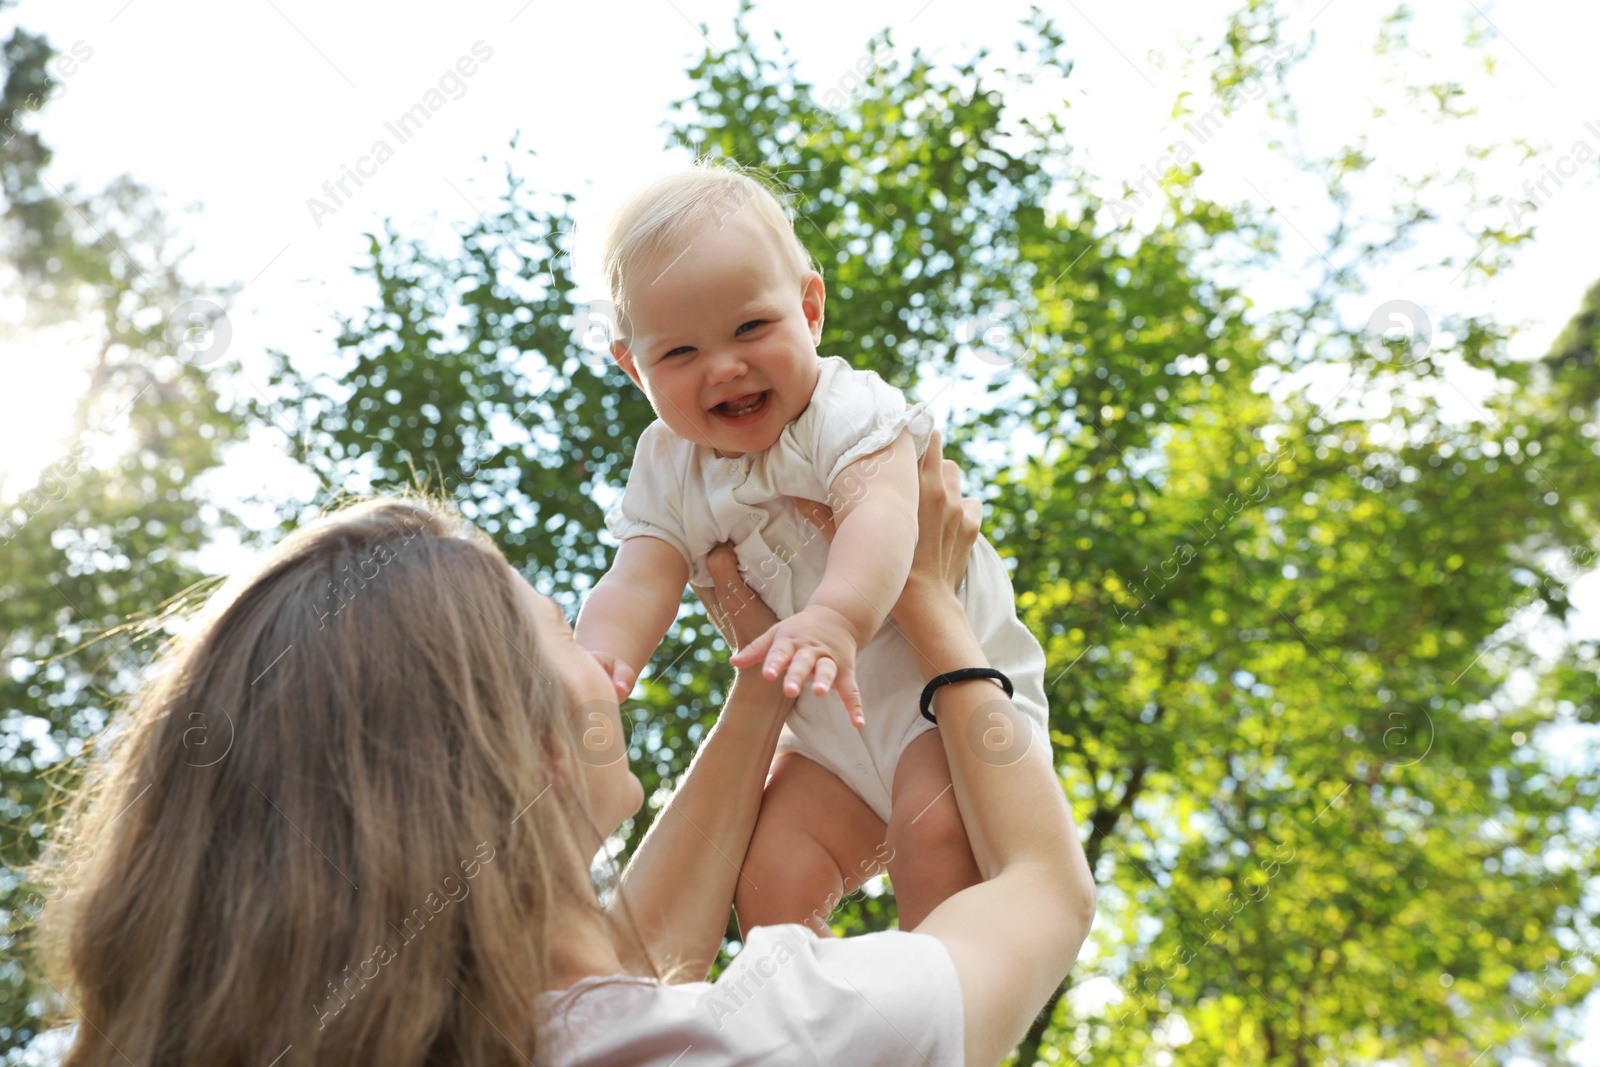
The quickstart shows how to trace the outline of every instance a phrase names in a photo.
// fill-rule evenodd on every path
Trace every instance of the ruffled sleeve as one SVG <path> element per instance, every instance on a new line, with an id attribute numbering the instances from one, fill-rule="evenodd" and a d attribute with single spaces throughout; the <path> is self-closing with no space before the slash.
<path id="1" fill-rule="evenodd" d="M 658 420 L 648 425 L 638 439 L 634 459 L 622 497 L 606 514 L 605 523 L 609 532 L 620 541 L 643 535 L 656 537 L 672 545 L 692 567 L 681 506 L 685 468 L 683 458 L 673 446 L 677 440 Z"/>
<path id="2" fill-rule="evenodd" d="M 818 386 L 807 409 L 784 432 L 777 446 L 789 461 L 802 463 L 812 471 L 824 495 L 847 466 L 890 445 L 906 429 L 910 427 L 919 458 L 925 451 L 934 423 L 924 404 L 909 405 L 903 393 L 872 371 L 857 370 L 841 357 L 826 357 Z"/>

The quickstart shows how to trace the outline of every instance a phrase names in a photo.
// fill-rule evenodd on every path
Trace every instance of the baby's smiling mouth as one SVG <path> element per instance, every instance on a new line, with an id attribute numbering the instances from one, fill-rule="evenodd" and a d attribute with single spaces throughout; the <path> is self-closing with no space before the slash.
<path id="1" fill-rule="evenodd" d="M 715 413 L 729 417 L 742 417 L 752 414 L 764 408 L 771 390 L 767 390 L 756 393 L 746 394 L 721 403 L 710 409 Z"/>

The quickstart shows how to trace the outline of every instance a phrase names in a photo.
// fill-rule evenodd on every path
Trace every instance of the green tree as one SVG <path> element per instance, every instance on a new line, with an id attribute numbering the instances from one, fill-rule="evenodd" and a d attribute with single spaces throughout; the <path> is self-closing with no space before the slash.
<path id="1" fill-rule="evenodd" d="M 45 174 L 53 154 L 32 127 L 32 118 L 63 90 L 62 71 L 73 70 L 85 52 L 92 58 L 92 48 L 79 47 L 79 55 L 58 55 L 45 39 L 16 26 L 0 50 L 6 76 L 0 102 L 0 188 L 6 200 L 0 231 L 6 254 L 0 266 L 6 285 L 25 289 L 32 297 L 28 307 L 33 323 L 48 321 L 78 308 L 70 301 L 88 286 L 107 279 L 104 254 L 86 250 L 71 239 L 72 229 L 65 217 L 74 209 L 70 199 L 56 197 Z M 0 13 L 11 5 L 11 0 L 0 1 Z"/>
<path id="2" fill-rule="evenodd" d="M 196 478 L 219 462 L 220 447 L 239 432 L 240 420 L 219 408 L 211 364 L 224 354 L 223 332 L 204 330 L 222 311 L 180 274 L 170 226 L 150 192 L 124 175 L 96 194 L 56 185 L 47 174 L 52 154 L 37 132 L 38 115 L 60 90 L 64 58 L 82 62 L 83 49 L 59 53 L 42 37 L 16 27 L 4 45 L 4 89 L 0 96 L 0 185 L 5 200 L 0 231 L 0 282 L 8 296 L 23 295 L 26 315 L 5 327 L 19 346 L 48 326 L 75 321 L 96 332 L 100 350 L 90 361 L 88 383 L 58 457 L 30 484 L 0 484 L 0 631 L 5 669 L 0 675 L 0 1050 L 9 1062 L 34 1038 L 43 1017 L 64 1007 L 27 964 L 27 930 L 43 899 L 23 875 L 51 821 L 56 791 L 69 782 L 78 757 L 147 667 L 168 601 L 203 578 L 193 555 L 228 517 L 205 513 Z"/>
<path id="3" fill-rule="evenodd" d="M 1164 1047 L 1181 1063 L 1472 1062 L 1484 1049 L 1552 1042 L 1545 1022 L 1591 988 L 1578 945 L 1589 919 L 1576 905 L 1595 852 L 1580 830 L 1595 804 L 1592 776 L 1543 764 L 1533 741 L 1562 719 L 1595 720 L 1595 649 L 1584 644 L 1543 665 L 1520 640 L 1532 614 L 1564 615 L 1567 582 L 1594 557 L 1595 299 L 1544 362 L 1519 365 L 1505 355 L 1506 328 L 1486 317 L 1442 318 L 1439 346 L 1373 341 L 1364 276 L 1431 222 L 1425 192 L 1457 178 L 1429 175 L 1409 187 L 1376 241 L 1357 238 L 1352 187 L 1374 164 L 1361 144 L 1315 161 L 1340 221 L 1317 250 L 1330 269 L 1298 307 L 1257 314 L 1241 279 L 1292 263 L 1286 232 L 1269 205 L 1210 203 L 1196 194 L 1194 163 L 1163 176 L 1155 232 L 1134 233 L 1124 205 L 1094 195 L 1059 113 L 1025 119 L 1008 111 L 1003 90 L 1015 82 L 1072 75 L 1064 36 L 1036 12 L 1011 72 L 982 52 L 951 70 L 896 52 L 887 31 L 863 47 L 864 66 L 815 86 L 760 50 L 744 28 L 745 3 L 731 49 L 706 51 L 668 125 L 666 143 L 771 168 L 788 185 L 800 235 L 823 265 L 831 300 L 822 346 L 901 385 L 960 390 L 969 412 L 948 434 L 988 499 L 988 533 L 1012 564 L 1022 615 L 1047 646 L 1053 743 L 1103 893 L 1095 947 L 1070 982 L 1109 977 L 1122 1001 L 1083 1015 L 1064 994 L 1036 1021 L 1015 1062 L 1145 1063 Z M 383 489 L 426 475 L 441 483 L 525 573 L 580 595 L 605 567 L 599 489 L 618 487 L 650 408 L 618 372 L 573 336 L 585 329 L 561 239 L 571 228 L 564 195 L 541 206 L 514 176 L 502 202 L 442 254 L 387 226 L 358 269 L 377 286 L 372 305 L 340 320 L 340 368 L 317 376 L 277 353 L 274 383 L 309 428 L 305 461 L 332 487 L 359 471 Z M 654 810 L 690 757 L 722 695 L 724 649 L 690 597 L 630 708 L 631 752 Z M 1219 93 L 1261 70 L 1282 44 L 1274 6 L 1252 0 L 1231 19 L 1211 62 Z M 1463 361 L 1497 379 L 1469 422 L 1444 416 L 1447 369 Z M 1264 389 L 1315 364 L 1343 368 L 1347 390 L 1321 406 Z M 835 919 L 842 933 L 891 924 L 893 894 L 850 902 Z M 1528 234 L 1487 226 L 1474 232 L 1491 270 Z M 1380 48 L 1404 51 L 1404 11 L 1381 27 Z M 1448 122 L 1455 96 L 1448 86 L 1418 86 Z M 1523 670 L 1538 680 L 1534 697 L 1513 697 L 1504 683 Z M 1292 133 L 1294 104 L 1276 88 L 1270 107 Z M 1381 418 L 1352 402 L 1368 395 L 1388 405 Z"/>

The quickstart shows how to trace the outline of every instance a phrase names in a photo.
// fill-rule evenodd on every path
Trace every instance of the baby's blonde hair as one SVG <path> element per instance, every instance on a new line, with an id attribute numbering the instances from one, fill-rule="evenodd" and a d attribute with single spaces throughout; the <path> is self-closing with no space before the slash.
<path id="1" fill-rule="evenodd" d="M 630 271 L 666 252 L 676 251 L 699 225 L 713 220 L 719 229 L 727 219 L 746 209 L 752 211 L 751 220 L 770 237 L 782 263 L 792 268 L 796 281 L 807 270 L 821 270 L 798 238 L 778 194 L 791 195 L 794 190 L 760 168 L 703 155 L 686 171 L 663 177 L 629 197 L 610 217 L 604 239 L 602 266 L 616 315 L 619 340 L 629 341 L 627 283 Z"/>

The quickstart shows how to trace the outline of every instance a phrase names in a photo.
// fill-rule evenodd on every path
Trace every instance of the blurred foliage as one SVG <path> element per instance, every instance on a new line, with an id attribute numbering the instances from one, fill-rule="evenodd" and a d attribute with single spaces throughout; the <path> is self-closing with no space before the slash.
<path id="1" fill-rule="evenodd" d="M 1594 932 L 1579 902 L 1594 862 L 1592 769 L 1543 762 L 1539 738 L 1597 717 L 1595 648 L 1579 643 L 1543 661 L 1525 640 L 1545 620 L 1565 617 L 1568 585 L 1596 555 L 1599 286 L 1544 360 L 1516 363 L 1505 354 L 1508 328 L 1485 316 L 1434 322 L 1433 347 L 1370 337 L 1367 316 L 1405 294 L 1367 293 L 1363 278 L 1431 223 L 1424 192 L 1471 174 L 1408 179 L 1386 217 L 1354 219 L 1355 186 L 1375 163 L 1361 143 L 1316 160 L 1297 155 L 1296 111 L 1278 76 L 1268 76 L 1268 110 L 1290 134 L 1268 143 L 1322 180 L 1338 221 L 1315 250 L 1328 271 L 1294 308 L 1256 309 L 1248 281 L 1298 266 L 1302 237 L 1267 203 L 1216 204 L 1199 196 L 1192 162 L 1161 177 L 1159 222 L 1136 231 L 1125 203 L 1101 198 L 1073 152 L 1069 109 L 1020 114 L 1006 103 L 1011 86 L 1060 87 L 1073 71 L 1062 31 L 1036 11 L 1012 61 L 984 52 L 948 68 L 879 34 L 853 67 L 815 85 L 763 51 L 747 32 L 742 5 L 732 48 L 705 52 L 668 124 L 666 145 L 767 166 L 789 187 L 798 232 L 824 268 L 830 301 L 821 347 L 920 395 L 956 398 L 946 442 L 987 504 L 986 531 L 1012 566 L 1021 615 L 1046 645 L 1053 743 L 1102 893 L 1093 945 L 1068 984 L 1107 978 L 1119 995 L 1102 1008 L 1063 994 L 1036 1020 L 1014 1062 L 1253 1064 L 1472 1062 L 1489 1047 L 1561 1059 L 1551 1020 L 1592 988 Z M 590 323 L 570 275 L 568 194 L 540 201 L 508 167 L 505 197 L 442 252 L 387 225 L 357 269 L 375 284 L 371 305 L 339 320 L 339 367 L 323 373 L 275 352 L 272 403 L 251 403 L 239 416 L 264 428 L 289 410 L 305 429 L 289 449 L 329 488 L 433 480 L 569 613 L 607 564 L 602 515 L 652 414 L 642 394 L 581 339 Z M 193 368 L 172 367 L 160 405 L 133 409 L 181 459 L 129 458 L 26 526 L 5 550 L 11 660 L 34 672 L 6 690 L 8 715 L 38 715 L 69 753 L 131 679 L 109 657 L 144 655 L 118 639 L 42 664 L 124 613 L 153 606 L 187 580 L 186 478 L 212 460 L 204 432 L 221 421 Z M 691 596 L 625 712 L 648 813 L 623 828 L 629 850 L 684 768 L 726 693 L 725 648 Z M 1281 46 L 1282 17 L 1270 0 L 1246 0 L 1207 59 L 1219 94 L 1253 79 Z M 7 733 L 8 841 L 24 855 L 43 791 L 18 728 Z M 108 318 L 108 333 L 138 364 L 99 392 L 121 397 L 156 372 L 156 337 Z M 891 892 L 849 900 L 834 918 L 841 933 L 888 927 L 895 917 Z M 1528 234 L 1487 225 L 1474 231 L 1477 270 L 1491 272 Z M 159 535 L 118 523 L 117 508 L 141 518 L 166 499 L 174 513 Z M 1405 55 L 1404 9 L 1381 27 L 1380 54 Z M 1463 366 L 1493 375 L 1494 386 L 1469 399 L 1455 382 Z M 1422 85 L 1448 123 L 1454 93 Z M 285 530 L 306 512 L 285 504 Z"/>
<path id="2" fill-rule="evenodd" d="M 167 602 L 203 579 L 193 556 L 228 520 L 205 503 L 196 479 L 219 462 L 219 445 L 239 432 L 240 420 L 222 410 L 206 370 L 180 360 L 166 330 L 171 311 L 200 292 L 181 277 L 169 225 L 150 192 L 123 175 L 97 194 L 57 187 L 46 174 L 52 155 L 37 133 L 37 116 L 57 95 L 85 49 L 56 51 L 47 40 L 17 27 L 3 45 L 5 140 L 0 146 L 0 286 L 8 301 L 25 295 L 26 316 L 0 326 L 20 349 L 49 328 L 74 329 L 73 340 L 89 347 L 89 380 L 59 454 L 30 486 L 0 485 L 0 775 L 0 1048 L 9 1063 L 36 1033 L 49 993 L 27 968 L 26 929 L 43 900 L 20 871 L 36 857 L 53 808 L 85 744 L 141 680 Z"/>

